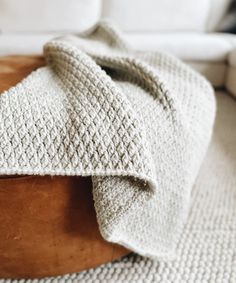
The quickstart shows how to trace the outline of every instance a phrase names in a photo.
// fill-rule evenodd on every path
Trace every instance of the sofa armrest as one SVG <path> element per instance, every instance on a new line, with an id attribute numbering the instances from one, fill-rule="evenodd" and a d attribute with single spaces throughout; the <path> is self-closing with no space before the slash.
<path id="1" fill-rule="evenodd" d="M 229 64 L 227 73 L 226 82 L 226 87 L 229 92 L 235 96 L 236 96 L 236 46 L 230 53 L 228 59 L 228 64 Z"/>

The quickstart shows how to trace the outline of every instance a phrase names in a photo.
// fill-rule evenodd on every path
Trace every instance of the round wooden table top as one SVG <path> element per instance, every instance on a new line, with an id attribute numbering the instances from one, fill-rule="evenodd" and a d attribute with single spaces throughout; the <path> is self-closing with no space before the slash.
<path id="1" fill-rule="evenodd" d="M 81 271 L 111 261 L 129 253 L 125 248 L 105 241 L 101 236 L 97 224 L 92 195 L 92 188 L 91 179 L 82 177 L 20 176 L 0 176 L 0 278 L 35 278 L 52 276 Z M 25 77 L 33 70 L 45 64 L 42 56 L 11 56 L 0 58 L 0 94 L 15 85 Z"/>

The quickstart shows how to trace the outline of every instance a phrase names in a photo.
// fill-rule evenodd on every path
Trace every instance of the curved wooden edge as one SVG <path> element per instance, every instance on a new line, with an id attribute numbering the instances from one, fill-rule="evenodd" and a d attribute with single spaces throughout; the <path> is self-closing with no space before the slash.
<path id="1" fill-rule="evenodd" d="M 15 85 L 28 75 L 34 70 L 45 65 L 45 61 L 43 56 L 42 55 L 28 56 L 21 56 L 16 55 L 12 56 L 8 56 L 0 57 L 0 93 L 1 93 L 7 90 L 11 87 Z"/>
<path id="2" fill-rule="evenodd" d="M 0 180 L 0 278 L 37 278 L 53 276 L 82 271 L 115 260 L 130 252 L 122 247 L 105 241 L 100 234 L 95 213 L 92 194 L 92 186 L 90 178 L 74 177 L 68 177 L 32 176 L 23 178 L 3 179 Z"/>

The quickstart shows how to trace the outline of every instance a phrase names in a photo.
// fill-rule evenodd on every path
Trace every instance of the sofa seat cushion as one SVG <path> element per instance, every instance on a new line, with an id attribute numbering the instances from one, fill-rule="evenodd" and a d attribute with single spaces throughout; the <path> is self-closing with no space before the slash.
<path id="1" fill-rule="evenodd" d="M 203 75 L 216 87 L 222 87 L 225 83 L 227 67 L 226 63 L 228 55 L 234 44 L 234 42 L 236 47 L 236 40 L 233 36 L 214 34 L 186 33 L 142 33 L 126 32 L 125 37 L 130 45 L 137 49 L 153 51 L 162 50 L 173 54 L 183 60 Z M 19 54 L 17 55 L 42 54 L 43 45 L 51 39 L 58 36 L 59 33 L 53 33 L 44 33 L 40 34 L 30 33 L 17 33 L 19 34 L 9 33 L 0 35 L 0 56 Z"/>
<path id="2" fill-rule="evenodd" d="M 0 34 L 0 56 L 19 55 L 35 55 L 42 54 L 43 52 L 43 46 L 46 42 L 55 37 L 59 36 L 59 33 L 52 33 L 10 33 Z"/>
<path id="3" fill-rule="evenodd" d="M 151 51 L 162 50 L 173 54 L 183 60 L 188 61 L 219 62 L 226 61 L 228 54 L 236 45 L 236 37 L 217 34 L 186 33 L 181 32 L 177 33 L 144 33 L 126 32 L 124 35 L 129 44 L 136 49 Z M 16 54 L 37 54 L 42 53 L 42 46 L 51 39 L 59 35 L 58 31 L 49 33 L 43 33 L 39 34 L 33 33 L 6 33 L 0 35 L 0 56 Z"/>
<path id="4" fill-rule="evenodd" d="M 166 33 L 134 33 L 126 33 L 126 38 L 130 45 L 137 49 L 148 50 L 153 51 L 158 50 L 162 50 L 171 53 L 176 56 L 183 60 L 188 61 L 218 62 L 226 61 L 228 54 L 232 49 L 233 43 L 231 37 L 227 37 L 223 35 L 215 33 L 209 34 L 203 33 L 188 33 L 184 32 Z"/>

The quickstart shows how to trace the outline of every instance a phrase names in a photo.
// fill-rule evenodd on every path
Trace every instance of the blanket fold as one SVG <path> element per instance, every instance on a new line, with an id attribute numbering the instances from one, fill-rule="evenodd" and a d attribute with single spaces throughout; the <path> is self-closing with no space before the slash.
<path id="1" fill-rule="evenodd" d="M 0 174 L 39 174 L 92 176 L 95 207 L 101 233 L 106 240 L 120 244 L 140 254 L 155 258 L 172 258 L 185 221 L 190 200 L 191 190 L 211 137 L 215 113 L 215 102 L 212 88 L 201 76 L 172 56 L 157 52 L 140 52 L 131 50 L 123 40 L 120 32 L 109 23 L 101 22 L 92 29 L 83 34 L 66 36 L 55 39 L 45 45 L 44 52 L 48 65 L 34 72 L 19 84 L 0 96 Z"/>

